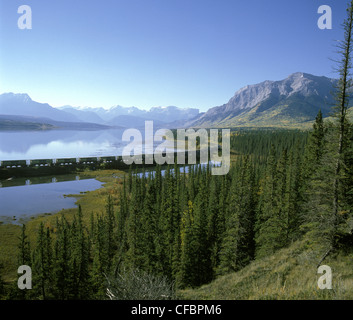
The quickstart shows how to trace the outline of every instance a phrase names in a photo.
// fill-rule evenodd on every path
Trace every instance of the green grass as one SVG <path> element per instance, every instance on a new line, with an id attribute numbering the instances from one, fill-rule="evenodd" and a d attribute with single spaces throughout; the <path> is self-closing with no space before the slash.
<path id="1" fill-rule="evenodd" d="M 17 251 L 18 239 L 21 233 L 21 229 L 19 226 L 10 224 L 2 224 L 0 227 L 0 265 L 4 266 L 1 271 L 3 279 L 7 282 L 14 280 L 16 276 L 17 264 Z"/>
<path id="2" fill-rule="evenodd" d="M 318 288 L 318 278 L 323 275 L 317 273 L 317 265 L 320 260 L 319 256 L 308 248 L 305 242 L 301 241 L 293 244 L 288 248 L 282 249 L 273 255 L 251 263 L 240 271 L 219 277 L 211 283 L 195 289 L 188 289 L 179 291 L 178 295 L 180 299 L 203 300 L 298 300 L 336 299 L 340 300 L 349 299 L 353 299 L 353 270 L 352 266 L 353 254 L 344 254 L 342 253 L 328 256 L 322 264 L 330 266 L 332 270 L 332 290 L 322 290 Z"/>

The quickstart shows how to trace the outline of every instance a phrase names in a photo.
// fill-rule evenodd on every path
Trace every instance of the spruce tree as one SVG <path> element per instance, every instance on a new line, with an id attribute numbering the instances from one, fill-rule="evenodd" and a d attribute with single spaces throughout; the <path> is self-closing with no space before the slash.
<path id="1" fill-rule="evenodd" d="M 336 90 L 336 104 L 334 108 L 334 123 L 326 123 L 323 145 L 319 144 L 320 139 L 317 138 L 317 133 L 322 131 L 315 127 L 311 140 L 316 149 L 322 151 L 316 158 L 318 165 L 311 175 L 310 184 L 307 215 L 307 224 L 304 224 L 308 231 L 308 236 L 318 247 L 318 252 L 326 253 L 320 261 L 320 264 L 331 250 L 337 248 L 341 238 L 349 234 L 351 230 L 348 225 L 347 221 L 350 216 L 351 209 L 347 195 L 349 188 L 349 179 L 347 179 L 347 163 L 350 140 L 349 134 L 351 126 L 347 118 L 347 113 L 349 98 L 349 91 L 352 86 L 352 82 L 350 74 L 351 64 L 353 17 L 353 1 L 351 1 L 347 10 L 347 17 L 343 24 L 344 30 L 344 39 L 339 46 L 339 52 L 342 57 L 338 64 L 338 71 L 340 76 Z"/>
<path id="2" fill-rule="evenodd" d="M 181 261 L 180 270 L 178 278 L 178 285 L 183 288 L 184 287 L 190 286 L 192 287 L 197 285 L 196 267 L 197 259 L 197 237 L 194 231 L 194 205 L 190 200 L 188 203 L 188 208 L 184 210 L 181 222 Z"/>
<path id="3" fill-rule="evenodd" d="M 270 154 L 268 158 L 264 176 L 261 182 L 260 190 L 259 191 L 260 195 L 256 218 L 255 230 L 256 234 L 255 238 L 256 242 L 256 257 L 259 258 L 274 253 L 273 238 L 278 237 L 278 230 L 279 218 L 277 214 L 275 198 L 276 196 L 276 185 L 277 181 L 276 176 L 276 166 L 277 168 L 275 149 L 273 145 L 271 147 Z"/>
<path id="4" fill-rule="evenodd" d="M 36 295 L 44 300 L 48 298 L 48 295 L 50 291 L 52 276 L 52 255 L 51 240 L 49 230 L 45 233 L 43 221 L 41 222 L 38 229 L 37 238 L 37 244 L 34 253 L 34 261 L 33 274 L 34 290 L 36 291 Z"/>
<path id="5" fill-rule="evenodd" d="M 72 229 L 71 234 L 71 275 L 72 281 L 71 286 L 71 294 L 73 299 L 86 299 L 90 297 L 91 285 L 89 277 L 90 248 L 88 237 L 85 230 L 82 219 L 82 210 L 79 204 L 78 212 L 76 216 L 74 221 L 71 226 Z"/>
<path id="6" fill-rule="evenodd" d="M 54 283 L 55 291 L 55 299 L 66 300 L 70 298 L 70 284 L 71 280 L 70 259 L 70 250 L 69 225 L 63 215 L 61 221 L 57 220 L 56 228 L 57 232 L 54 253 L 54 268 L 53 272 L 55 273 Z"/>
<path id="7" fill-rule="evenodd" d="M 30 243 L 28 239 L 28 237 L 26 233 L 26 225 L 24 224 L 23 223 L 21 231 L 21 235 L 19 239 L 19 243 L 18 247 L 19 251 L 18 256 L 18 264 L 19 266 L 26 265 L 32 268 L 32 256 Z M 15 284 L 14 282 L 13 293 L 14 297 L 23 300 L 29 298 L 30 292 L 27 291 L 29 290 L 19 290 L 17 286 L 17 281 Z"/>
<path id="8" fill-rule="evenodd" d="M 23 223 L 21 231 L 21 235 L 19 239 L 19 244 L 18 249 L 19 247 L 18 264 L 21 265 L 26 265 L 31 266 L 32 259 L 31 258 L 31 249 L 27 234 L 26 233 L 26 225 L 24 224 Z"/>
<path id="9" fill-rule="evenodd" d="M 220 254 L 220 258 L 219 273 L 226 273 L 238 270 L 254 259 L 255 249 L 254 231 L 255 227 L 256 204 L 254 196 L 254 184 L 252 168 L 250 162 L 249 157 L 246 157 L 236 165 L 235 170 L 232 170 L 232 182 L 229 195 L 226 223 L 226 228 L 222 243 L 222 248 Z"/>
<path id="10" fill-rule="evenodd" d="M 353 0 L 352 0 L 347 9 L 347 17 L 343 24 L 344 32 L 344 40 L 340 43 L 339 48 L 342 58 L 338 66 L 339 76 L 340 74 L 336 99 L 335 113 L 338 141 L 335 142 L 336 146 L 336 153 L 334 173 L 333 192 L 333 219 L 334 223 L 333 228 L 332 242 L 331 244 L 334 249 L 336 247 L 340 237 L 350 232 L 346 222 L 349 215 L 350 207 L 348 211 L 347 208 L 344 196 L 346 193 L 347 184 L 345 182 L 345 165 L 344 161 L 347 150 L 349 127 L 350 125 L 346 117 L 349 104 L 349 91 L 353 85 L 351 75 L 352 60 L 351 56 L 353 47 L 352 39 L 353 23 Z"/>

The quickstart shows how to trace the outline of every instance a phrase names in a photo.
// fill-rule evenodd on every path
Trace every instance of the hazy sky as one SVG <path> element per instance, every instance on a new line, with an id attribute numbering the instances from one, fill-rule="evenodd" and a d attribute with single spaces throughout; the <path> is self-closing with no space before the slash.
<path id="1" fill-rule="evenodd" d="M 119 104 L 126 107 L 135 106 L 146 109 L 155 106 L 195 107 L 204 110 L 227 102 L 237 90 L 246 85 L 268 80 L 280 80 L 297 71 L 332 77 L 337 77 L 333 70 L 334 64 L 329 58 L 335 58 L 335 41 L 344 38 L 341 24 L 346 15 L 347 1 L 341 0 L 155 0 L 9 0 L 0 0 L 0 92 L 28 93 L 33 100 L 48 103 L 55 107 L 68 104 L 75 106 L 108 107 Z M 316 24 L 320 16 L 317 12 L 320 5 L 330 5 L 332 9 L 333 30 L 320 30 Z M 32 8 L 32 30 L 20 30 L 17 25 L 18 18 L 22 15 L 17 13 L 18 7 L 25 4 Z"/>

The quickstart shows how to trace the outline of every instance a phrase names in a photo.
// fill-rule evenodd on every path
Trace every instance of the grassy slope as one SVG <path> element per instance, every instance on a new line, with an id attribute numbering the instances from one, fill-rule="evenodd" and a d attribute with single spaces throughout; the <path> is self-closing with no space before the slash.
<path id="1" fill-rule="evenodd" d="M 332 290 L 322 290 L 317 287 L 318 280 L 321 275 L 317 273 L 317 265 L 321 258 L 309 249 L 305 241 L 293 243 L 290 247 L 280 250 L 273 255 L 253 262 L 241 270 L 230 274 L 219 277 L 211 283 L 195 289 L 187 289 L 179 292 L 179 297 L 183 299 L 202 300 L 206 299 L 219 300 L 257 300 L 276 299 L 285 300 L 289 299 L 294 300 L 307 299 L 353 299 L 353 273 L 352 262 L 353 254 L 345 254 L 341 253 L 330 256 L 328 256 L 322 264 L 330 266 L 332 270 Z"/>
<path id="2" fill-rule="evenodd" d="M 3 267 L 1 271 L 2 277 L 5 281 L 8 281 L 14 279 L 16 275 L 15 271 L 17 267 L 18 267 L 16 263 L 17 259 L 17 254 L 18 238 L 20 237 L 21 231 L 20 227 L 16 225 L 0 225 L 0 263 Z"/>
<path id="3" fill-rule="evenodd" d="M 311 120 L 307 117 L 299 116 L 295 117 L 282 114 L 288 106 L 282 105 L 284 106 L 278 106 L 275 108 L 267 110 L 263 112 L 256 113 L 258 107 L 254 108 L 248 112 L 229 119 L 227 118 L 221 121 L 217 124 L 206 122 L 202 124 L 202 127 L 211 128 L 224 128 L 229 127 L 233 128 L 237 127 L 244 128 L 264 128 L 271 127 L 275 128 L 292 129 L 311 130 L 314 122 L 314 120 Z M 350 121 L 353 121 L 353 107 L 350 107 L 347 112 L 347 116 Z M 325 118 L 325 121 L 333 121 L 333 117 L 330 116 Z"/>

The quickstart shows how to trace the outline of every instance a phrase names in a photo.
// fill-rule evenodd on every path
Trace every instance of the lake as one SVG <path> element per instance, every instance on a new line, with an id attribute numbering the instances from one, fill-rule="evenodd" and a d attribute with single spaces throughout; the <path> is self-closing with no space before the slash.
<path id="1" fill-rule="evenodd" d="M 121 155 L 124 147 L 127 143 L 121 141 L 122 135 L 124 130 L 116 130 L 112 129 L 110 130 L 82 131 L 78 130 L 53 130 L 31 131 L 0 131 L 0 161 L 5 160 L 21 160 L 44 159 L 83 157 L 116 156 Z"/>
<path id="2" fill-rule="evenodd" d="M 76 130 L 52 130 L 30 131 L 0 131 L 0 161 L 13 160 L 55 159 L 66 158 L 102 157 L 107 156 L 121 156 L 124 148 L 130 142 L 123 142 L 122 137 L 125 129 L 110 129 L 108 130 L 94 130 L 90 131 Z M 144 127 L 140 131 L 144 140 Z M 153 151 L 146 148 L 143 152 L 148 153 Z M 155 146 L 161 144 L 154 142 Z M 143 140 L 137 142 L 143 144 Z"/>
<path id="3" fill-rule="evenodd" d="M 63 195 L 73 194 L 77 194 L 98 189 L 102 187 L 103 183 L 95 179 L 85 179 L 81 180 L 76 177 L 75 180 L 69 181 L 55 182 L 58 180 L 53 177 L 50 183 L 45 183 L 21 185 L 8 187 L 0 187 L 0 221 L 6 222 L 17 223 L 20 221 L 24 221 L 34 215 L 49 213 L 55 213 L 63 209 L 67 209 L 76 207 L 75 202 L 78 200 L 74 197 L 66 197 Z"/>
<path id="4" fill-rule="evenodd" d="M 22 160 L 45 159 L 120 156 L 128 142 L 123 142 L 122 137 L 125 129 L 111 129 L 107 130 L 93 130 L 89 131 L 77 130 L 53 130 L 31 131 L 0 131 L 0 161 L 13 160 Z M 102 183 L 94 179 L 79 180 L 75 175 L 66 177 L 54 177 L 16 178 L 0 181 L 0 221 L 18 223 L 27 219 L 34 215 L 57 212 L 63 209 L 74 208 L 77 199 L 73 197 L 63 197 L 68 194 L 79 194 L 86 191 L 91 191 L 102 187 Z M 144 128 L 139 130 L 144 138 Z M 152 151 L 147 149 L 143 150 L 148 153 Z"/>

